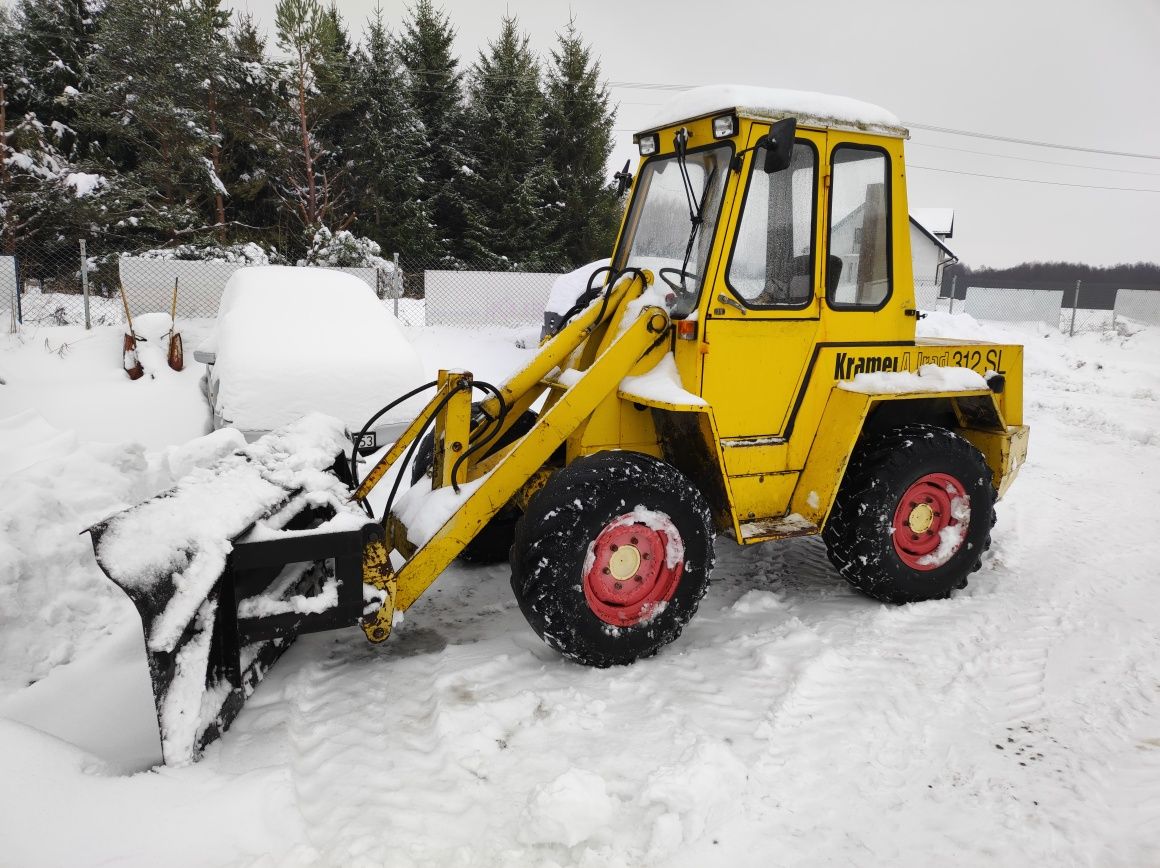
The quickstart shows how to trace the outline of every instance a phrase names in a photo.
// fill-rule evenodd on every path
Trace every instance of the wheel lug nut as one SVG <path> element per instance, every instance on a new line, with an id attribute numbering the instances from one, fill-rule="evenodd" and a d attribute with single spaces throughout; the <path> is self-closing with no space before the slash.
<path id="1" fill-rule="evenodd" d="M 642 554 L 642 559 L 647 561 L 651 559 L 651 554 L 646 552 Z"/>
<path id="2" fill-rule="evenodd" d="M 632 537 L 630 541 L 632 545 L 636 545 L 638 542 L 638 538 L 636 537 Z"/>
<path id="3" fill-rule="evenodd" d="M 637 575 L 638 576 L 634 576 L 634 581 L 638 583 L 642 582 L 643 580 L 641 576 Z"/>
<path id="4" fill-rule="evenodd" d="M 614 544 L 612 544 L 611 546 L 610 544 L 610 549 L 613 553 L 614 552 L 618 550 L 618 546 Z"/>
<path id="5" fill-rule="evenodd" d="M 606 567 L 602 569 L 602 573 L 605 575 L 609 575 L 611 570 L 607 567 Z"/>
<path id="6" fill-rule="evenodd" d="M 613 587 L 617 590 L 622 590 L 622 586 L 623 587 L 621 582 L 616 582 Z"/>

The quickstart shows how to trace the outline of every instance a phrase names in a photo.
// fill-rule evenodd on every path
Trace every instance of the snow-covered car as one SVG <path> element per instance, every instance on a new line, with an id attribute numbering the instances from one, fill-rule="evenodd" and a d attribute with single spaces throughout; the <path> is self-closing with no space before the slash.
<path id="1" fill-rule="evenodd" d="M 366 284 L 349 274 L 321 268 L 265 266 L 238 269 L 230 278 L 224 290 L 214 331 L 195 351 L 195 359 L 208 365 L 202 386 L 212 410 L 214 428 L 236 427 L 250 440 L 312 412 L 323 412 L 343 420 L 353 434 L 385 404 L 422 383 L 424 378 L 420 357 L 396 320 Z M 422 404 L 422 395 L 394 409 L 377 422 L 361 445 L 363 451 L 394 439 Z"/>
<path id="2" fill-rule="evenodd" d="M 610 265 L 611 260 L 607 258 L 586 264 L 568 273 L 560 275 L 553 283 L 545 309 L 543 326 L 541 332 L 541 339 L 549 334 L 554 334 L 559 328 L 563 318 L 586 290 L 591 276 L 596 270 Z M 606 274 L 597 279 L 597 285 L 602 285 L 603 280 L 607 278 Z"/>

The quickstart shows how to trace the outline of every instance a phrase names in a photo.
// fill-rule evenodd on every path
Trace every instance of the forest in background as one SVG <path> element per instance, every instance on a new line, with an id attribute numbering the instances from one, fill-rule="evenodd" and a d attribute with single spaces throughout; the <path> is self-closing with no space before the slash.
<path id="1" fill-rule="evenodd" d="M 402 22 L 388 22 L 376 11 L 356 42 L 336 6 L 313 0 L 279 0 L 271 46 L 249 14 L 230 15 L 218 0 L 18 0 L 12 10 L 0 8 L 0 252 L 27 260 L 75 259 L 76 239 L 86 237 L 90 252 L 147 251 L 184 257 L 359 265 L 394 252 L 435 265 L 506 270 L 568 267 L 608 255 L 622 207 L 605 174 L 615 112 L 597 60 L 572 21 L 564 22 L 548 58 L 536 57 L 514 15 L 502 18 L 496 35 L 469 65 L 455 55 L 453 22 L 432 0 L 415 0 Z"/>

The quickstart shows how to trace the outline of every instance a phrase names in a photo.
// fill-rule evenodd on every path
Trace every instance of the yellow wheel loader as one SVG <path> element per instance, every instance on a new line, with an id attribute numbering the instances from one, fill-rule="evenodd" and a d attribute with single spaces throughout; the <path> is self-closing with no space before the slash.
<path id="1" fill-rule="evenodd" d="M 631 192 L 610 267 L 597 271 L 572 309 L 555 318 L 536 356 L 501 385 L 482 384 L 465 372 L 441 371 L 429 404 L 363 479 L 340 424 L 315 417 L 262 439 L 159 497 L 110 518 L 92 530 L 98 563 L 134 600 L 142 618 L 167 763 L 190 761 L 227 727 L 270 664 L 299 633 L 360 625 L 371 642 L 387 640 L 393 624 L 469 545 L 482 557 L 510 554 L 512 589 L 530 625 L 548 644 L 573 660 L 596 667 L 626 664 L 655 653 L 678 636 L 707 590 L 718 532 L 743 545 L 821 533 L 837 572 L 865 595 L 895 604 L 943 598 L 964 585 L 989 544 L 995 506 L 1024 461 L 1029 430 L 1022 423 L 1022 347 L 917 338 L 902 129 L 887 112 L 854 101 L 781 91 L 698 91 L 669 120 L 636 136 L 642 157 L 636 176 L 619 175 Z M 385 514 L 371 517 L 366 497 L 395 470 Z M 404 490 L 401 472 L 408 462 L 418 468 Z"/>

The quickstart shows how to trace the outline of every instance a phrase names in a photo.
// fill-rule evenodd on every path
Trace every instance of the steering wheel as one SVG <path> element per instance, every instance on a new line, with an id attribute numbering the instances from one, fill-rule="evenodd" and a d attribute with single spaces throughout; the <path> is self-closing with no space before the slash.
<path id="1" fill-rule="evenodd" d="M 686 287 L 685 282 L 686 278 L 695 283 L 697 276 L 691 272 L 687 272 L 678 268 L 667 267 L 659 269 L 657 273 L 661 280 L 675 292 L 679 294 L 688 295 L 692 294 L 695 289 Z M 679 284 L 666 275 L 666 271 L 680 276 L 680 282 Z"/>

